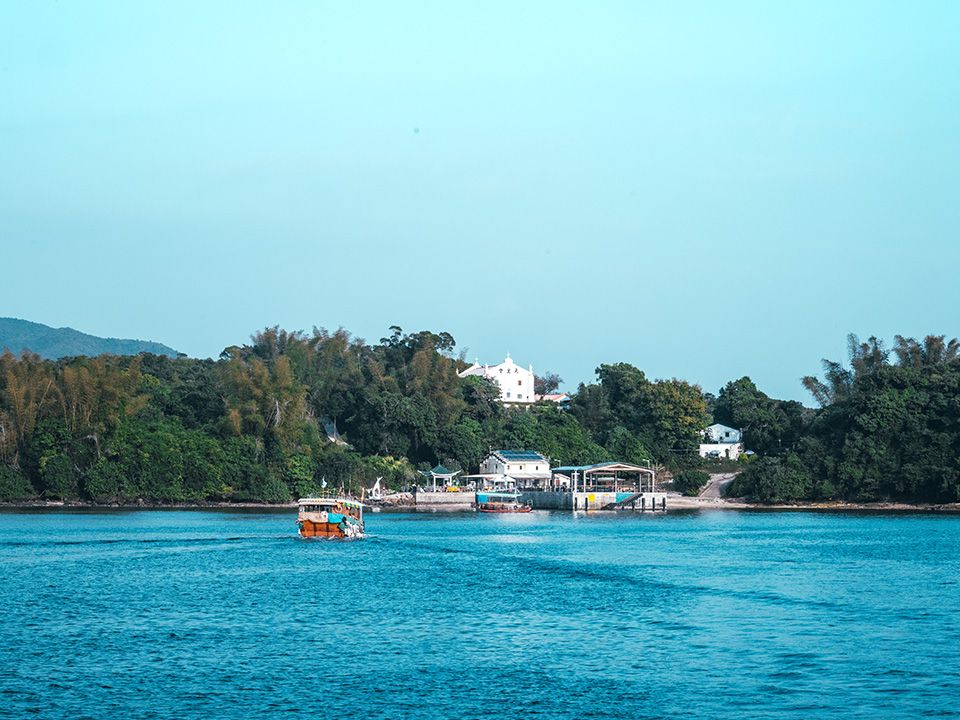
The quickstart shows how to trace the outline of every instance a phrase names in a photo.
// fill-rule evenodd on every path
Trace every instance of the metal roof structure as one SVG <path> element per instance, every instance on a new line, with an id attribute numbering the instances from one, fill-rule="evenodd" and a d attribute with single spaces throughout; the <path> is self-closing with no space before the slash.
<path id="1" fill-rule="evenodd" d="M 540 461 L 546 462 L 546 458 L 539 453 L 534 451 L 509 451 L 499 450 L 490 454 L 498 455 L 504 459 L 514 462 L 535 461 L 533 462 Z"/>
<path id="2" fill-rule="evenodd" d="M 649 479 L 649 488 L 652 492 L 655 488 L 655 473 L 652 468 L 621 462 L 609 462 L 592 465 L 574 466 L 562 466 L 551 469 L 551 486 L 557 487 L 561 484 L 557 476 L 567 479 L 573 491 L 586 491 L 610 488 L 630 488 L 638 492 L 643 492 L 645 476 Z"/>

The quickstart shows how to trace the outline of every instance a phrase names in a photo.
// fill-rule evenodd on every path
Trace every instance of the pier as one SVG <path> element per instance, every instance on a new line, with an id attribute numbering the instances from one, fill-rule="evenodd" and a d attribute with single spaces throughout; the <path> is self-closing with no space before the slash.
<path id="1" fill-rule="evenodd" d="M 522 491 L 522 501 L 535 509 L 572 510 L 607 510 L 662 511 L 667 509 L 667 494 L 663 492 L 646 491 L 642 492 L 588 492 L 548 491 Z"/>
<path id="2" fill-rule="evenodd" d="M 638 492 L 582 492 L 535 490 L 521 490 L 521 501 L 535 509 L 560 510 L 628 510 L 640 512 L 649 511 L 663 511 L 667 509 L 667 493 L 650 491 Z M 420 491 L 415 494 L 415 504 L 419 507 L 433 507 L 455 509 L 470 507 L 476 503 L 476 493 L 471 491 L 443 492 Z"/>

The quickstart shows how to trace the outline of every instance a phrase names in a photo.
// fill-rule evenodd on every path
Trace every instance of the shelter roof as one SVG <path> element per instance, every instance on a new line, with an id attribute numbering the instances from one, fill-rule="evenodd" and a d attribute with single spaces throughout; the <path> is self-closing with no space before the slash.
<path id="1" fill-rule="evenodd" d="M 593 465 L 571 466 L 563 466 L 550 469 L 552 473 L 564 473 L 576 471 L 581 472 L 593 472 L 605 470 L 612 471 L 653 472 L 650 468 L 632 464 L 619 462 L 608 462 Z"/>
<path id="2" fill-rule="evenodd" d="M 449 476 L 451 477 L 456 474 L 461 472 L 460 470 L 454 471 L 450 470 L 446 468 L 440 464 L 439 464 L 429 471 L 422 472 L 422 474 L 427 475 L 440 477 L 441 476 Z"/>

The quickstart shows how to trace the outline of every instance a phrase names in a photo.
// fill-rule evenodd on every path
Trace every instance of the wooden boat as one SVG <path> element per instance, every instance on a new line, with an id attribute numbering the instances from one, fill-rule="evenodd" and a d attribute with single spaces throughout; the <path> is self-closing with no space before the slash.
<path id="1" fill-rule="evenodd" d="M 303 537 L 331 537 L 348 538 L 361 537 L 364 531 L 363 504 L 356 500 L 340 497 L 309 497 L 298 500 L 298 510 L 297 525 L 299 534 Z"/>
<path id="2" fill-rule="evenodd" d="M 477 511 L 487 513 L 526 513 L 532 510 L 531 506 L 520 503 L 520 494 L 515 491 L 490 491 L 486 492 L 482 491 L 477 491 Z"/>

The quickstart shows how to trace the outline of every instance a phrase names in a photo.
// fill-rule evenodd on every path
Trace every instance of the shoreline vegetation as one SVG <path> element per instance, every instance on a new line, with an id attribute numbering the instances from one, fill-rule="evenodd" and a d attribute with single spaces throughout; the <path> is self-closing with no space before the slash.
<path id="1" fill-rule="evenodd" d="M 822 376 L 802 379 L 820 408 L 768 397 L 747 376 L 727 383 L 716 395 L 677 378 L 652 380 L 629 363 L 599 364 L 594 383 L 580 383 L 566 407 L 548 401 L 507 408 L 500 400 L 500 385 L 486 378 L 458 374 L 469 366 L 449 333 L 405 332 L 393 325 L 391 335 L 372 345 L 344 330 L 313 329 L 312 334 L 268 328 L 251 336 L 251 344 L 226 348 L 217 361 L 141 353 L 131 356 L 65 357 L 52 362 L 30 352 L 0 354 L 0 502 L 39 503 L 57 502 L 129 507 L 277 507 L 330 487 L 358 496 L 377 482 L 386 491 L 422 484 L 423 472 L 438 464 L 471 475 L 489 449 L 534 450 L 548 457 L 552 466 L 624 462 L 654 467 L 663 485 L 687 497 L 676 504 L 755 507 L 942 508 L 960 502 L 960 342 L 936 335 L 917 340 L 898 336 L 891 352 L 876 338 L 849 337 L 849 364 L 824 359 Z M 698 448 L 704 428 L 715 422 L 741 430 L 748 456 L 724 461 L 700 458 Z M 549 372 L 535 379 L 537 394 L 553 393 L 564 380 Z M 731 481 L 711 490 L 710 474 L 727 473 Z"/>

